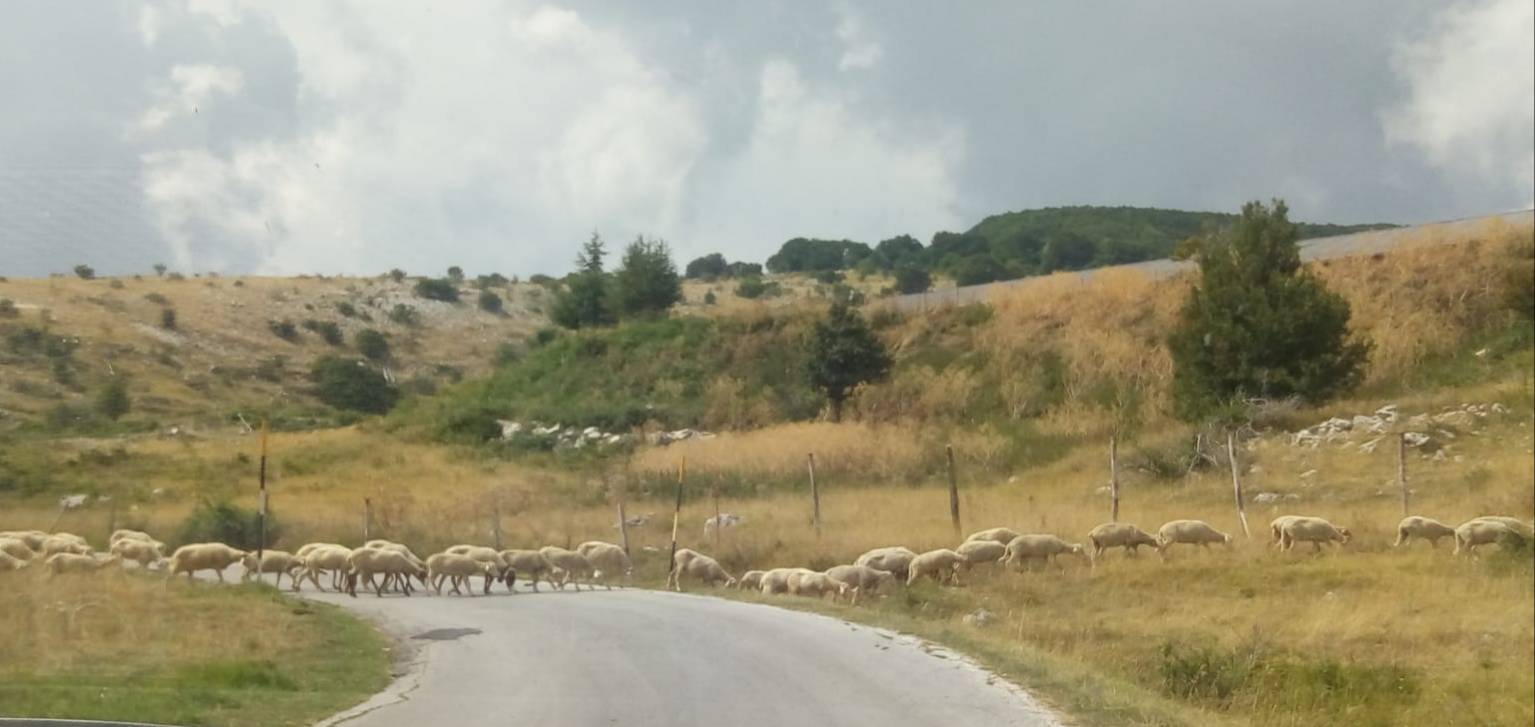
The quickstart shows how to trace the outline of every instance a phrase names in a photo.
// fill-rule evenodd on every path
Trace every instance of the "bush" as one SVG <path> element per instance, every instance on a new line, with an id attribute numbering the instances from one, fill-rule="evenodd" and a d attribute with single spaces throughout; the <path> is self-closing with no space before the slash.
<path id="1" fill-rule="evenodd" d="M 498 366 L 505 366 L 517 362 L 522 356 L 523 352 L 521 346 L 509 340 L 498 345 L 493 361 Z"/>
<path id="2" fill-rule="evenodd" d="M 419 325 L 420 319 L 418 311 L 412 306 L 402 303 L 398 303 L 392 308 L 388 315 L 390 321 L 400 325 L 409 326 Z"/>
<path id="3" fill-rule="evenodd" d="M 533 284 L 547 289 L 551 289 L 558 286 L 558 281 L 549 275 L 541 274 L 534 274 L 529 277 L 528 281 Z"/>
<path id="4" fill-rule="evenodd" d="M 0 298 L 0 318 L 15 318 L 19 316 L 19 311 L 13 301 L 8 298 Z"/>
<path id="5" fill-rule="evenodd" d="M 1527 323 L 1535 319 L 1535 245 L 1524 244 L 1516 252 L 1516 262 L 1507 272 L 1503 298 L 1506 306 L 1521 316 Z"/>
<path id="6" fill-rule="evenodd" d="M 92 267 L 84 264 L 74 266 L 73 272 L 80 278 L 84 280 L 91 280 L 95 278 L 95 272 Z"/>
<path id="7" fill-rule="evenodd" d="M 177 315 L 174 309 L 170 308 L 165 308 L 161 310 L 160 321 L 160 327 L 166 330 L 177 330 Z"/>
<path id="8" fill-rule="evenodd" d="M 781 287 L 775 282 L 765 282 L 760 276 L 745 277 L 736 285 L 735 294 L 739 297 L 746 299 L 769 298 L 778 295 Z"/>
<path id="9" fill-rule="evenodd" d="M 703 298 L 703 303 L 706 305 L 715 305 L 717 301 L 716 294 L 712 290 L 706 292 Z"/>
<path id="10" fill-rule="evenodd" d="M 252 375 L 258 379 L 274 383 L 281 382 L 286 373 L 287 357 L 282 355 L 274 355 L 259 362 L 252 371 Z"/>
<path id="11" fill-rule="evenodd" d="M 450 266 L 447 270 L 447 278 L 455 284 L 460 283 L 464 280 L 464 272 L 460 266 Z"/>
<path id="12" fill-rule="evenodd" d="M 358 316 L 358 312 L 354 305 L 349 302 L 343 301 L 336 304 L 336 309 L 338 313 L 344 317 L 353 318 Z"/>
<path id="13" fill-rule="evenodd" d="M 459 299 L 459 292 L 454 282 L 447 279 L 422 279 L 415 284 L 414 291 L 417 296 L 424 298 L 443 302 L 456 303 Z"/>
<path id="14" fill-rule="evenodd" d="M 925 292 L 931 288 L 931 276 L 928 271 L 914 265 L 904 264 L 897 267 L 894 274 L 895 282 L 895 289 L 902 294 L 913 294 Z"/>
<path id="15" fill-rule="evenodd" d="M 336 323 L 329 321 L 321 321 L 313 319 L 307 319 L 302 324 L 305 329 L 316 333 L 330 346 L 340 346 L 345 342 L 342 332 Z"/>
<path id="16" fill-rule="evenodd" d="M 689 279 L 703 279 L 710 280 L 728 275 L 728 263 L 721 253 L 712 253 L 692 260 L 688 263 L 685 269 L 685 277 Z"/>
<path id="17" fill-rule="evenodd" d="M 386 337 L 383 333 L 371 328 L 358 331 L 354 337 L 354 344 L 360 354 L 371 361 L 386 361 L 390 355 L 390 347 Z"/>
<path id="18" fill-rule="evenodd" d="M 274 320 L 268 321 L 269 330 L 276 336 L 281 339 L 291 343 L 299 341 L 299 335 L 297 327 L 290 321 L 286 320 Z"/>
<path id="19" fill-rule="evenodd" d="M 617 308 L 626 316 L 644 316 L 663 315 L 682 298 L 681 282 L 665 241 L 638 238 L 626 248 L 619 268 L 614 275 L 614 296 Z"/>
<path id="20" fill-rule="evenodd" d="M 163 277 L 167 270 L 167 266 L 161 263 L 157 263 L 152 266 L 158 278 L 159 277 Z"/>
<path id="21" fill-rule="evenodd" d="M 311 369 L 311 379 L 316 385 L 315 394 L 323 402 L 338 409 L 378 414 L 386 413 L 398 400 L 398 392 L 379 372 L 359 361 L 344 359 L 332 356 L 324 356 L 314 362 Z"/>
<path id="22" fill-rule="evenodd" d="M 397 283 L 402 282 L 406 277 L 406 272 L 398 268 L 394 268 L 389 271 L 388 276 L 390 279 Z"/>
<path id="23" fill-rule="evenodd" d="M 150 292 L 143 296 L 145 300 L 163 306 L 167 306 L 171 303 L 163 295 L 157 292 Z"/>
<path id="24" fill-rule="evenodd" d="M 536 331 L 534 335 L 534 342 L 536 346 L 542 346 L 550 343 L 559 337 L 560 333 L 558 329 L 550 327 L 545 327 Z"/>
<path id="25" fill-rule="evenodd" d="M 119 419 L 130 410 L 131 404 L 128 394 L 126 377 L 119 375 L 108 377 L 95 399 L 95 408 L 98 413 L 110 420 L 115 421 Z"/>
<path id="26" fill-rule="evenodd" d="M 478 297 L 478 307 L 483 311 L 494 314 L 500 314 L 503 310 L 503 299 L 497 294 L 489 290 L 482 290 Z"/>
<path id="27" fill-rule="evenodd" d="M 245 509 L 226 501 L 211 502 L 204 500 L 183 521 L 177 532 L 175 543 L 180 545 L 207 542 L 218 542 L 244 550 L 254 550 L 260 543 L 261 523 L 258 511 Z M 280 539 L 281 528 L 276 518 L 269 512 L 266 519 L 266 533 L 265 544 L 269 548 Z"/>

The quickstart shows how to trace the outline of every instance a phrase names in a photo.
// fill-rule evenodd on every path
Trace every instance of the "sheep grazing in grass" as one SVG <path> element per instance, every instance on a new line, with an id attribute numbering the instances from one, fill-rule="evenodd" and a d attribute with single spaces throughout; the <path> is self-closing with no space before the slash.
<path id="1" fill-rule="evenodd" d="M 37 555 L 36 551 L 32 548 L 23 540 L 12 537 L 0 537 L 0 553 L 4 553 L 13 558 L 23 561 L 29 561 Z"/>
<path id="2" fill-rule="evenodd" d="M 415 576 L 423 582 L 427 582 L 425 565 L 402 551 L 363 547 L 352 551 L 347 560 L 346 588 L 348 595 L 355 597 L 357 582 L 372 583 L 377 597 L 382 597 L 382 591 L 392 583 L 407 597 L 412 593 L 410 578 Z M 383 575 L 384 579 L 381 585 L 373 582 L 372 575 Z"/>
<path id="3" fill-rule="evenodd" d="M 121 563 L 121 557 L 115 555 L 101 560 L 92 555 L 86 555 L 71 553 L 59 553 L 49 557 L 44 561 L 50 575 L 59 575 L 65 573 L 78 573 L 93 572 Z"/>
<path id="4" fill-rule="evenodd" d="M 540 554 L 558 571 L 554 574 L 557 587 L 562 590 L 567 583 L 573 584 L 576 591 L 580 591 L 580 585 L 583 580 L 588 581 L 588 589 L 593 588 L 589 582 L 592 571 L 592 565 L 582 556 L 576 552 L 555 546 L 546 546 L 539 550 Z"/>
<path id="5" fill-rule="evenodd" d="M 7 552 L 0 550 L 0 572 L 19 570 L 30 566 L 30 560 L 15 557 Z"/>
<path id="6" fill-rule="evenodd" d="M 1276 518 L 1270 523 L 1271 541 L 1270 546 L 1276 548 L 1281 548 L 1283 544 L 1283 529 L 1286 524 L 1302 516 L 1292 515 L 1285 515 Z"/>
<path id="7" fill-rule="evenodd" d="M 992 540 L 974 540 L 963 543 L 954 550 L 966 560 L 969 565 L 995 564 L 1005 556 L 1006 550 L 1005 544 L 998 543 Z"/>
<path id="8" fill-rule="evenodd" d="M 907 580 L 907 584 L 911 585 L 920 579 L 926 577 L 933 578 L 941 584 L 948 583 L 959 585 L 959 573 L 969 567 L 969 562 L 953 549 L 936 549 L 918 555 L 910 561 Z"/>
<path id="9" fill-rule="evenodd" d="M 787 593 L 789 588 L 789 579 L 792 575 L 815 572 L 805 568 L 792 567 L 788 568 L 776 568 L 765 571 L 760 579 L 759 591 L 765 595 L 771 595 L 783 593 Z"/>
<path id="10" fill-rule="evenodd" d="M 195 572 L 203 570 L 214 570 L 220 582 L 224 582 L 223 570 L 233 564 L 241 561 L 247 552 L 219 543 L 199 543 L 186 545 L 177 549 L 169 560 L 169 566 L 166 570 L 166 577 L 169 578 L 179 573 L 185 573 L 190 581 Z"/>
<path id="11" fill-rule="evenodd" d="M 439 596 L 441 595 L 443 582 L 449 580 L 452 586 L 451 593 L 460 594 L 460 585 L 472 593 L 469 578 L 476 575 L 484 577 L 483 593 L 488 595 L 493 582 L 502 576 L 494 562 L 478 559 L 466 554 L 445 553 L 430 555 L 425 562 L 429 582 Z"/>
<path id="12" fill-rule="evenodd" d="M 71 537 L 64 537 L 60 535 L 50 535 L 41 541 L 40 547 L 36 549 L 44 559 L 56 554 L 65 553 L 79 555 L 88 555 L 92 553 L 92 549 L 87 545 Z"/>
<path id="13" fill-rule="evenodd" d="M 1397 528 L 1397 537 L 1392 547 L 1399 547 L 1410 544 L 1411 539 L 1415 538 L 1428 541 L 1432 547 L 1437 548 L 1437 544 L 1440 539 L 1446 537 L 1454 538 L 1455 529 L 1431 518 L 1420 516 L 1409 516 L 1401 520 Z"/>
<path id="14" fill-rule="evenodd" d="M 890 572 L 859 565 L 838 565 L 827 570 L 826 574 L 830 579 L 846 584 L 852 605 L 856 605 L 859 599 L 865 594 L 886 595 L 894 592 L 897 580 Z"/>
<path id="15" fill-rule="evenodd" d="M 632 561 L 620 546 L 609 543 L 594 541 L 581 544 L 576 551 L 588 560 L 593 568 L 593 580 L 602 582 L 607 589 L 611 591 L 614 578 L 621 579 L 626 582 L 632 574 Z"/>
<path id="16" fill-rule="evenodd" d="M 715 559 L 687 548 L 676 550 L 673 560 L 673 567 L 668 577 L 667 586 L 676 591 L 681 591 L 681 581 L 684 576 L 691 579 L 701 581 L 709 585 L 723 584 L 727 588 L 733 586 L 736 581 Z"/>
<path id="17" fill-rule="evenodd" d="M 1054 535 L 1046 534 L 1025 534 L 1015 538 L 1007 545 L 1003 563 L 1009 567 L 1017 569 L 1026 564 L 1033 563 L 1045 564 L 1054 563 L 1058 565 L 1057 556 L 1063 554 L 1080 556 L 1084 554 L 1084 548 L 1079 544 L 1069 543 Z"/>
<path id="18" fill-rule="evenodd" d="M 988 541 L 995 542 L 1004 547 L 1020 534 L 1006 527 L 995 527 L 970 534 L 964 542 L 969 542 Z"/>
<path id="19" fill-rule="evenodd" d="M 1139 546 L 1157 547 L 1157 542 L 1154 536 L 1129 523 L 1104 523 L 1093 528 L 1086 536 L 1093 549 L 1092 555 L 1095 561 L 1108 549 L 1117 547 L 1124 548 L 1128 556 L 1137 556 Z"/>
<path id="20" fill-rule="evenodd" d="M 1168 550 L 1174 545 L 1179 544 L 1194 545 L 1207 550 L 1210 544 L 1222 544 L 1230 547 L 1232 540 L 1230 535 L 1220 532 L 1206 522 L 1195 520 L 1173 520 L 1162 525 L 1157 536 L 1157 546 L 1159 554 L 1166 560 Z"/>
<path id="21" fill-rule="evenodd" d="M 716 529 L 723 531 L 734 527 L 740 524 L 743 520 L 742 516 L 726 513 L 722 513 L 717 516 L 712 516 L 705 520 L 703 532 L 705 537 L 712 536 Z"/>
<path id="22" fill-rule="evenodd" d="M 741 575 L 734 587 L 739 590 L 756 590 L 760 589 L 762 578 L 766 572 L 761 570 L 750 570 Z"/>
<path id="23" fill-rule="evenodd" d="M 1455 544 L 1454 554 L 1458 555 L 1463 552 L 1474 556 L 1476 547 L 1505 541 L 1528 542 L 1530 537 L 1522 527 L 1523 523 L 1516 520 L 1501 518 L 1483 517 L 1470 520 L 1457 527 L 1454 534 Z"/>
<path id="24" fill-rule="evenodd" d="M 556 569 L 542 554 L 539 550 L 523 549 L 509 549 L 500 551 L 501 557 L 507 564 L 510 570 L 523 576 L 531 586 L 534 592 L 538 592 L 538 580 L 542 576 L 551 588 L 557 588 L 554 576 Z"/>
<path id="25" fill-rule="evenodd" d="M 303 547 L 295 555 L 304 559 L 304 571 L 300 578 L 308 578 L 317 590 L 324 590 L 317 577 L 321 574 L 329 574 L 332 589 L 341 590 L 344 586 L 344 579 L 347 569 L 347 562 L 353 550 L 344 546 L 332 544 L 311 544 Z"/>
<path id="26" fill-rule="evenodd" d="M 833 602 L 848 595 L 851 589 L 845 584 L 831 578 L 824 573 L 812 571 L 790 573 L 787 582 L 787 590 L 792 595 L 823 599 L 829 596 Z"/>
<path id="27" fill-rule="evenodd" d="M 900 581 L 906 581 L 909 576 L 909 569 L 911 561 L 917 556 L 915 552 L 902 546 L 890 546 L 870 550 L 861 555 L 855 560 L 854 564 L 891 572 Z"/>
<path id="28" fill-rule="evenodd" d="M 300 586 L 301 572 L 305 567 L 305 559 L 285 551 L 268 549 L 261 552 L 259 565 L 256 552 L 247 552 L 242 559 L 244 570 L 241 579 L 245 583 L 258 574 L 276 573 L 275 587 L 280 588 L 283 575 L 288 574 L 292 590 L 296 592 Z"/>
<path id="29" fill-rule="evenodd" d="M 1281 530 L 1283 551 L 1291 551 L 1297 542 L 1308 542 L 1312 544 L 1315 552 L 1320 552 L 1323 543 L 1336 543 L 1340 545 L 1348 543 L 1352 537 L 1348 528 L 1340 528 L 1319 517 L 1302 516 L 1293 518 L 1283 524 Z"/>
<path id="30" fill-rule="evenodd" d="M 1526 539 L 1535 538 L 1535 526 L 1519 519 L 1505 516 L 1479 516 L 1471 520 L 1476 521 L 1494 522 L 1502 524 L 1512 532 Z"/>
<path id="31" fill-rule="evenodd" d="M 49 537 L 49 534 L 42 531 L 32 530 L 24 531 L 0 531 L 0 539 L 10 538 L 20 540 L 26 544 L 32 551 L 40 551 L 43 541 Z"/>
<path id="32" fill-rule="evenodd" d="M 109 552 L 114 555 L 118 555 L 125 561 L 137 562 L 142 567 L 146 569 L 164 560 L 162 545 L 155 541 L 150 541 L 131 538 L 117 540 L 111 544 Z"/>

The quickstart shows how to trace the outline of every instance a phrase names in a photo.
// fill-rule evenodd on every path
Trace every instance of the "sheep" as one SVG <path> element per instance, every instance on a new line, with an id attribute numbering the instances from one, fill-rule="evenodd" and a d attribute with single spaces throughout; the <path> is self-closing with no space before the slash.
<path id="1" fill-rule="evenodd" d="M 461 544 L 450 547 L 443 552 L 448 554 L 465 555 L 479 561 L 492 564 L 496 572 L 496 579 L 501 580 L 506 583 L 508 589 L 511 590 L 515 581 L 514 573 L 509 581 L 507 577 L 508 565 L 498 550 L 490 547 Z M 489 592 L 490 582 L 485 584 L 487 595 Z"/>
<path id="2" fill-rule="evenodd" d="M 47 558 L 44 563 L 48 567 L 50 576 L 55 576 L 63 573 L 92 572 L 120 563 L 122 557 L 115 555 L 101 560 L 92 555 L 61 552 Z"/>
<path id="3" fill-rule="evenodd" d="M 418 579 L 423 587 L 427 587 L 426 570 L 424 561 L 406 546 L 400 543 L 381 539 L 375 539 L 367 542 L 361 547 L 397 552 L 401 553 L 407 557 L 415 567 L 413 573 Z M 385 575 L 386 580 L 397 578 L 407 578 L 411 576 L 390 573 Z M 386 582 L 383 587 L 388 588 L 390 584 Z M 371 575 L 364 580 L 371 581 Z"/>
<path id="4" fill-rule="evenodd" d="M 136 562 L 146 569 L 164 560 L 162 545 L 155 541 L 149 541 L 132 538 L 124 538 L 116 541 L 111 544 L 109 552 L 114 555 L 121 556 L 123 560 Z"/>
<path id="5" fill-rule="evenodd" d="M 1454 534 L 1455 542 L 1454 554 L 1458 555 L 1463 551 L 1470 555 L 1474 555 L 1475 547 L 1498 542 L 1506 538 L 1524 539 L 1526 536 L 1510 524 L 1499 519 L 1487 518 L 1475 518 L 1464 523 L 1457 527 Z"/>
<path id="6" fill-rule="evenodd" d="M 317 577 L 321 572 L 328 572 L 331 577 L 331 587 L 339 591 L 344 587 L 343 578 L 347 570 L 347 561 L 353 550 L 344 546 L 329 544 L 310 544 L 316 547 L 304 546 L 299 552 L 304 560 L 304 571 L 301 577 L 306 577 L 313 583 L 317 590 L 324 590 Z"/>
<path id="7" fill-rule="evenodd" d="M 166 570 L 166 579 L 184 571 L 190 581 L 195 572 L 201 570 L 214 570 L 220 582 L 224 582 L 223 570 L 229 566 L 244 559 L 246 551 L 230 547 L 221 543 L 198 543 L 183 546 L 174 551 L 169 561 L 169 566 Z"/>
<path id="8" fill-rule="evenodd" d="M 18 558 L 0 549 L 0 572 L 18 570 L 29 567 L 31 563 L 29 559 Z"/>
<path id="9" fill-rule="evenodd" d="M 44 559 L 56 554 L 65 553 L 80 555 L 88 555 L 92 553 L 92 549 L 87 545 L 75 539 L 51 535 L 41 541 L 40 547 L 36 549 Z"/>
<path id="10" fill-rule="evenodd" d="M 766 571 L 759 570 L 752 570 L 744 573 L 738 580 L 735 587 L 739 590 L 756 590 L 760 589 L 762 578 Z"/>
<path id="11" fill-rule="evenodd" d="M 723 530 L 731 528 L 741 523 L 744 519 L 740 516 L 727 513 L 722 513 L 717 516 L 713 516 L 705 520 L 703 532 L 706 537 L 712 535 L 717 528 Z"/>
<path id="12" fill-rule="evenodd" d="M 383 589 L 388 586 L 393 576 L 402 593 L 407 597 L 411 594 L 410 577 L 414 576 L 427 583 L 425 566 L 405 552 L 399 550 L 362 547 L 348 555 L 346 585 L 348 595 L 355 597 L 358 580 L 371 584 L 373 574 L 385 575 L 383 585 L 374 585 L 375 595 L 381 598 Z"/>
<path id="13" fill-rule="evenodd" d="M 855 561 L 854 565 L 861 565 L 890 572 L 900 581 L 908 580 L 910 562 L 918 555 L 914 552 L 902 546 L 890 546 L 871 550 L 858 557 Z"/>
<path id="14" fill-rule="evenodd" d="M 90 550 L 90 546 L 87 540 L 81 536 L 66 532 L 55 532 L 51 537 L 68 541 L 73 542 Z"/>
<path id="15" fill-rule="evenodd" d="M 673 566 L 668 576 L 667 585 L 677 591 L 681 592 L 680 581 L 684 575 L 712 585 L 722 582 L 728 588 L 735 584 L 735 578 L 725 571 L 715 559 L 690 549 L 683 548 L 676 551 L 673 560 Z"/>
<path id="16" fill-rule="evenodd" d="M 297 572 L 306 568 L 304 559 L 285 551 L 268 549 L 261 551 L 259 565 L 256 552 L 247 552 L 242 561 L 244 572 L 241 578 L 242 582 L 248 582 L 252 576 L 268 573 L 277 573 L 275 587 L 280 588 L 283 575 L 287 573 L 293 591 L 298 592 L 301 578 Z"/>
<path id="17" fill-rule="evenodd" d="M 13 558 L 24 561 L 29 561 L 38 554 L 23 540 L 11 537 L 0 537 L 0 551 L 8 555 Z"/>
<path id="18" fill-rule="evenodd" d="M 1502 516 L 1479 516 L 1471 520 L 1478 521 L 1487 521 L 1500 523 L 1506 526 L 1514 533 L 1526 539 L 1535 538 L 1535 527 L 1521 520 L 1515 518 Z"/>
<path id="19" fill-rule="evenodd" d="M 581 545 L 577 552 L 588 560 L 594 569 L 593 578 L 602 582 L 608 590 L 612 590 L 612 579 L 617 576 L 627 580 L 632 573 L 632 563 L 629 557 L 621 547 L 610 543 L 590 542 Z"/>
<path id="20" fill-rule="evenodd" d="M 1291 519 L 1283 525 L 1281 530 L 1283 551 L 1291 551 L 1297 542 L 1309 542 L 1313 544 L 1314 552 L 1320 552 L 1323 543 L 1334 542 L 1345 545 L 1351 538 L 1351 532 L 1346 528 L 1338 528 L 1323 518 L 1303 516 Z"/>
<path id="21" fill-rule="evenodd" d="M 500 551 L 500 555 L 512 572 L 523 574 L 530 584 L 534 592 L 538 592 L 538 580 L 541 574 L 552 589 L 557 587 L 554 577 L 555 568 L 538 550 L 522 549 L 509 549 Z"/>
<path id="22" fill-rule="evenodd" d="M 788 592 L 793 595 L 818 598 L 824 598 L 829 595 L 833 602 L 848 595 L 850 589 L 846 584 L 832 579 L 824 573 L 812 571 L 792 572 L 787 579 Z"/>
<path id="23" fill-rule="evenodd" d="M 761 576 L 759 589 L 762 594 L 769 595 L 788 592 L 790 576 L 799 573 L 811 573 L 810 569 L 793 567 L 794 568 L 777 568 L 768 570 Z"/>
<path id="24" fill-rule="evenodd" d="M 539 550 L 540 554 L 555 568 L 564 573 L 559 579 L 558 586 L 562 591 L 566 582 L 572 583 L 576 591 L 580 591 L 580 583 L 584 579 L 589 581 L 592 569 L 591 564 L 579 553 L 555 546 L 546 546 Z M 588 589 L 593 588 L 588 581 Z"/>
<path id="25" fill-rule="evenodd" d="M 1397 538 L 1392 547 L 1398 547 L 1409 544 L 1413 537 L 1430 541 L 1431 547 L 1436 548 L 1439 540 L 1444 537 L 1454 538 L 1455 529 L 1448 526 L 1434 519 L 1421 516 L 1409 516 L 1401 520 L 1397 528 Z"/>
<path id="26" fill-rule="evenodd" d="M 970 534 L 964 542 L 992 541 L 1004 546 L 1004 547 L 1020 534 L 1006 527 L 995 527 Z"/>
<path id="27" fill-rule="evenodd" d="M 1058 565 L 1057 556 L 1063 554 L 1083 556 L 1084 550 L 1080 544 L 1069 543 L 1054 535 L 1046 534 L 1027 534 L 1016 537 L 1007 545 L 1003 563 L 1010 567 L 1017 568 L 1026 562 L 1054 563 Z"/>
<path id="28" fill-rule="evenodd" d="M 1232 541 L 1231 536 L 1218 531 L 1207 523 L 1197 520 L 1174 520 L 1163 524 L 1159 530 L 1157 537 L 1157 547 L 1159 555 L 1165 560 L 1169 549 L 1176 544 L 1185 544 L 1196 545 L 1207 550 L 1210 543 L 1224 544 L 1229 547 Z"/>
<path id="29" fill-rule="evenodd" d="M 334 543 L 329 543 L 314 542 L 303 545 L 293 554 L 298 557 L 306 557 L 312 552 L 324 548 L 334 548 L 351 550 L 345 546 Z"/>
<path id="30" fill-rule="evenodd" d="M 1093 528 L 1086 536 L 1093 548 L 1093 560 L 1100 558 L 1107 549 L 1117 547 L 1123 548 L 1128 556 L 1138 556 L 1138 548 L 1142 545 L 1155 548 L 1157 544 L 1155 537 L 1132 524 L 1126 523 L 1104 523 Z"/>
<path id="31" fill-rule="evenodd" d="M 49 537 L 49 534 L 42 531 L 34 530 L 28 530 L 26 531 L 6 531 L 0 532 L 0 538 L 11 538 L 19 540 L 25 543 L 28 547 L 34 551 L 40 550 L 43 541 Z"/>
<path id="32" fill-rule="evenodd" d="M 907 582 L 908 586 L 915 584 L 919 579 L 925 576 L 934 578 L 941 584 L 947 582 L 958 585 L 958 574 L 969 567 L 969 561 L 952 549 L 937 549 L 920 554 L 910 561 Z"/>
<path id="33" fill-rule="evenodd" d="M 109 546 L 117 543 L 122 540 L 133 540 L 149 542 L 157 544 L 163 548 L 164 544 L 151 536 L 146 532 L 128 529 L 118 529 L 113 531 L 109 538 Z"/>
<path id="34" fill-rule="evenodd" d="M 839 565 L 827 570 L 826 575 L 831 579 L 845 584 L 851 597 L 851 604 L 856 605 L 863 593 L 888 594 L 893 591 L 896 583 L 895 576 L 889 572 L 859 565 Z"/>
<path id="35" fill-rule="evenodd" d="M 1286 524 L 1295 519 L 1303 516 L 1291 515 L 1286 515 L 1275 518 L 1270 524 L 1271 540 L 1271 547 L 1278 548 L 1282 547 L 1283 539 L 1283 529 Z"/>
<path id="36" fill-rule="evenodd" d="M 981 540 L 965 541 L 954 550 L 966 560 L 970 566 L 995 563 L 1005 556 L 1006 546 L 993 540 L 985 539 Z"/>
<path id="37" fill-rule="evenodd" d="M 425 563 L 428 575 L 428 579 L 438 595 L 442 594 L 442 585 L 445 580 L 451 580 L 453 594 L 460 594 L 460 584 L 472 593 L 472 589 L 469 585 L 469 577 L 476 575 L 484 576 L 483 592 L 488 596 L 493 581 L 501 577 L 501 573 L 495 562 L 478 559 L 470 555 L 443 552 L 429 556 Z"/>

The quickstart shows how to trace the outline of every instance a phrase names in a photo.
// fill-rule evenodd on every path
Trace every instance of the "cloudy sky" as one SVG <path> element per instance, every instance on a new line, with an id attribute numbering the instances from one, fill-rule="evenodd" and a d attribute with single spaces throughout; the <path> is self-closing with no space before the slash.
<path id="1" fill-rule="evenodd" d="M 685 2 L 457 0 L 450 2 L 170 0 L 166 2 L 14 0 L 0 15 L 0 275 L 38 275 L 86 262 L 107 273 L 144 271 L 156 261 L 186 270 L 285 273 L 435 272 L 455 263 L 472 273 L 561 273 L 592 230 L 617 243 L 641 234 L 668 239 L 681 261 L 709 251 L 759 261 L 790 236 L 868 239 L 967 228 L 989 213 L 1042 206 L 1101 203 L 1234 211 L 1245 199 L 1284 196 L 1299 219 L 1337 222 L 1434 220 L 1528 207 L 1535 193 L 1535 15 L 1529 0 L 1192 1 L 1167 3 L 983 2 Z"/>

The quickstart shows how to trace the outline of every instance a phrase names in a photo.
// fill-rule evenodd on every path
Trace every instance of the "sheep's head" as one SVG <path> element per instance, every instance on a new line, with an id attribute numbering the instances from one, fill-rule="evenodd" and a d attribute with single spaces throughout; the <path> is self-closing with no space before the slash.
<path id="1" fill-rule="evenodd" d="M 1082 545 L 1078 543 L 1079 544 L 1069 544 L 1069 548 L 1068 552 L 1073 555 L 1083 555 L 1085 551 Z"/>
<path id="2" fill-rule="evenodd" d="M 1350 529 L 1346 528 L 1338 528 L 1338 532 L 1341 537 L 1340 540 L 1341 543 L 1346 543 L 1351 540 L 1352 536 Z"/>

